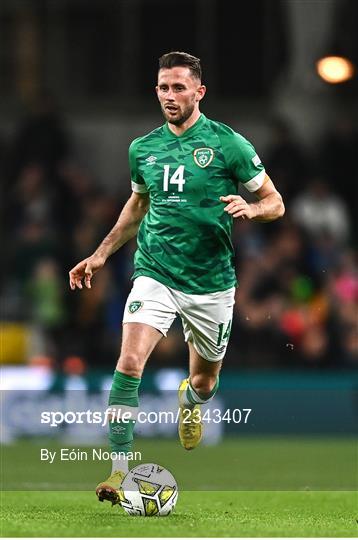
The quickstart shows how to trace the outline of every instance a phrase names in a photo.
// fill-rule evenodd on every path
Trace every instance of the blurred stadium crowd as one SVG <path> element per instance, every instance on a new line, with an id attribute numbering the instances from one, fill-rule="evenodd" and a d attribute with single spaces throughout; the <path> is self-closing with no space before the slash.
<path id="1" fill-rule="evenodd" d="M 310 152 L 285 120 L 275 118 L 271 123 L 270 146 L 260 153 L 267 171 L 284 197 L 287 213 L 282 221 L 264 225 L 246 221 L 236 223 L 233 236 L 239 282 L 231 340 L 225 363 L 232 368 L 352 368 L 357 362 L 358 337 L 356 328 L 358 291 L 357 256 L 353 227 L 354 213 L 354 185 L 358 177 L 358 133 L 350 119 L 344 118 L 325 132 Z M 77 262 L 91 253 L 113 225 L 130 191 L 128 171 L 118 171 L 119 181 L 129 188 L 125 197 L 122 188 L 117 197 L 105 190 L 102 183 L 80 164 L 73 150 L 71 131 L 49 101 L 45 101 L 18 126 L 13 140 L 0 142 L 2 168 L 5 233 L 3 240 L 1 274 L 2 322 L 17 322 L 29 329 L 30 343 L 24 362 L 47 362 L 58 369 L 82 371 L 87 368 L 114 368 L 120 345 L 122 310 L 129 291 L 135 240 L 130 242 L 109 260 L 105 268 L 96 276 L 91 290 L 71 292 L 68 286 L 68 270 Z M 187 354 L 178 320 L 165 340 L 161 341 L 150 362 L 152 366 L 187 366 Z"/>

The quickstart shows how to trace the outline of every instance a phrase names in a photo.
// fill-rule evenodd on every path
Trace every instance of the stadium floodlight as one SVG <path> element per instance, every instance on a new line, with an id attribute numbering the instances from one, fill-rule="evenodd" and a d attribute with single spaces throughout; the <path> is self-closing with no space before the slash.
<path id="1" fill-rule="evenodd" d="M 318 75 L 326 82 L 330 84 L 336 84 L 345 82 L 351 79 L 354 75 L 355 71 L 355 67 L 351 60 L 343 56 L 325 56 L 316 62 L 316 67 Z"/>

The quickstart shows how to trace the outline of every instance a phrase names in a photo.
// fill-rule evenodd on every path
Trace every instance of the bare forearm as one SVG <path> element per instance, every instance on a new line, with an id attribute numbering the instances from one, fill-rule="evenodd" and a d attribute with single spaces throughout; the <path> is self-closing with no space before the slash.
<path id="1" fill-rule="evenodd" d="M 267 222 L 275 220 L 283 216 L 285 211 L 285 209 L 281 195 L 277 192 L 270 194 L 256 202 L 250 204 L 254 212 L 254 216 L 252 219 L 255 221 Z"/>
<path id="2" fill-rule="evenodd" d="M 137 234 L 139 226 L 148 209 L 148 202 L 146 199 L 133 201 L 133 194 L 132 196 L 123 208 L 117 222 L 112 229 L 104 239 L 96 250 L 95 254 L 106 259 Z"/>
<path id="3" fill-rule="evenodd" d="M 119 218 L 117 222 L 95 251 L 95 255 L 98 255 L 106 259 L 137 234 L 140 222 L 133 222 L 126 224 Z"/>
<path id="4" fill-rule="evenodd" d="M 238 218 L 247 219 L 264 222 L 272 221 L 284 215 L 285 209 L 281 195 L 279 194 L 270 178 L 266 174 L 266 178 L 263 184 L 255 193 L 259 201 L 253 203 L 249 203 L 239 195 L 231 195 L 221 196 L 220 199 L 223 203 L 227 203 L 223 210 L 234 218 Z"/>

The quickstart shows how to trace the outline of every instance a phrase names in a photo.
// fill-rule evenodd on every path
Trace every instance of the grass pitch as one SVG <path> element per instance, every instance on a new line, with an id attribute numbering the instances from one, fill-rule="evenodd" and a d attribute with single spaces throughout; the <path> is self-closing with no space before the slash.
<path id="1" fill-rule="evenodd" d="M 94 486 L 109 475 L 110 463 L 90 461 L 45 463 L 40 461 L 40 448 L 47 448 L 59 451 L 61 447 L 74 447 L 54 441 L 19 441 L 3 448 L 1 458 L 2 479 L 1 508 L 2 518 L 1 535 L 12 537 L 271 537 L 357 537 L 357 459 L 356 444 L 353 438 L 255 438 L 227 439 L 216 447 L 199 446 L 194 452 L 185 452 L 176 441 L 136 439 L 136 449 L 142 452 L 142 461 L 160 463 L 173 473 L 179 483 L 179 499 L 173 515 L 161 518 L 145 518 L 128 516 L 117 506 L 98 502 L 94 493 Z"/>
<path id="2" fill-rule="evenodd" d="M 26 537 L 218 537 L 268 537 L 273 536 L 286 537 L 355 537 L 357 533 L 357 525 L 355 517 L 357 501 L 354 493 L 336 492 L 181 492 L 174 513 L 167 517 L 159 518 L 145 518 L 128 516 L 117 506 L 112 508 L 109 504 L 97 502 L 93 492 L 28 492 L 3 492 L 2 503 L 3 523 L 1 536 Z"/>

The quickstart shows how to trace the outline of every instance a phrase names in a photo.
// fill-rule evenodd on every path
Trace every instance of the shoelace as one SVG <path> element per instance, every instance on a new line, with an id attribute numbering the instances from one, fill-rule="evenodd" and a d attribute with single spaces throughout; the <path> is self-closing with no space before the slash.
<path id="1" fill-rule="evenodd" d="M 186 422 L 184 425 L 184 429 L 188 434 L 190 437 L 194 436 L 196 427 L 199 424 L 196 422 Z"/>
<path id="2" fill-rule="evenodd" d="M 116 471 L 111 475 L 111 479 L 114 480 L 122 481 L 123 475 L 124 474 L 120 471 Z"/>

